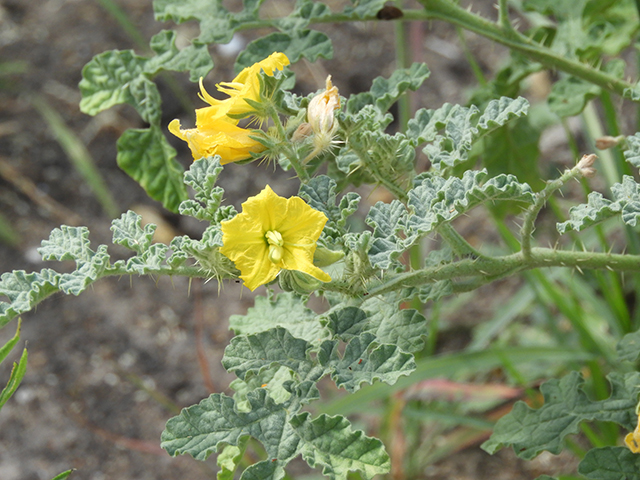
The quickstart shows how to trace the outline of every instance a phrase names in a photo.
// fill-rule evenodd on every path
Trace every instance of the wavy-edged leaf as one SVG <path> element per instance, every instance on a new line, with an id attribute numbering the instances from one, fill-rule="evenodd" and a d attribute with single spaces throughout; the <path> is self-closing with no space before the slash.
<path id="1" fill-rule="evenodd" d="M 564 445 L 564 440 L 567 435 L 579 433 L 580 422 L 594 420 L 614 422 L 632 431 L 637 421 L 635 408 L 640 390 L 640 373 L 634 372 L 623 375 L 615 372 L 608 375 L 611 386 L 611 396 L 607 399 L 599 401 L 591 401 L 584 390 L 584 379 L 579 372 L 572 372 L 560 380 L 554 379 L 545 382 L 540 388 L 544 398 L 544 405 L 535 411 L 523 402 L 517 402 L 510 413 L 500 419 L 496 424 L 493 435 L 481 447 L 491 454 L 504 446 L 511 445 L 518 457 L 525 459 L 532 459 L 544 450 L 554 454 L 559 454 Z"/>
<path id="2" fill-rule="evenodd" d="M 549 109 L 560 117 L 565 117 L 577 115 L 582 112 L 588 102 L 601 94 L 601 88 L 593 84 L 572 76 L 567 76 L 554 83 L 548 98 Z"/>
<path id="3" fill-rule="evenodd" d="M 271 367 L 257 371 L 253 370 L 246 373 L 243 379 L 236 379 L 231 382 L 230 386 L 235 392 L 233 397 L 236 403 L 236 409 L 239 411 L 250 411 L 250 405 L 247 399 L 247 395 L 251 392 L 260 388 L 264 388 L 272 399 L 279 404 L 287 402 L 292 396 L 290 385 L 296 381 L 295 374 L 287 367 L 275 364 Z"/>
<path id="4" fill-rule="evenodd" d="M 126 130 L 117 142 L 117 162 L 120 167 L 143 187 L 150 197 L 161 202 L 169 211 L 178 212 L 179 204 L 188 198 L 183 179 L 184 170 L 175 159 L 176 152 L 169 144 L 159 127 L 153 126 L 148 129 L 132 129 Z"/>
<path id="5" fill-rule="evenodd" d="M 42 241 L 38 251 L 45 261 L 57 260 L 58 261 L 72 260 L 78 263 L 88 262 L 95 253 L 90 247 L 89 230 L 87 227 L 75 227 L 63 225 L 51 231 L 49 239 Z"/>
<path id="6" fill-rule="evenodd" d="M 527 100 L 521 97 L 514 99 L 502 97 L 490 101 L 482 113 L 475 106 L 467 107 L 446 104 L 438 110 L 420 110 L 416 113 L 415 118 L 409 121 L 407 135 L 415 146 L 424 142 L 433 142 L 428 144 L 422 149 L 436 168 L 452 167 L 468 159 L 473 144 L 484 136 L 504 125 L 512 119 L 522 117 L 528 113 L 529 104 Z M 443 130 L 443 134 L 438 133 Z"/>
<path id="7" fill-rule="evenodd" d="M 366 105 L 373 105 L 377 108 L 379 112 L 385 112 L 408 90 L 416 91 L 429 76 L 430 72 L 427 66 L 422 63 L 414 63 L 408 68 L 396 70 L 388 79 L 383 77 L 378 77 L 373 80 L 370 91 L 357 94 L 350 97 L 347 102 L 345 108 L 347 112 L 354 114 L 358 112 Z"/>
<path id="8" fill-rule="evenodd" d="M 197 20 L 200 24 L 200 35 L 197 40 L 205 44 L 216 43 L 225 44 L 230 42 L 236 30 L 245 23 L 259 20 L 259 9 L 264 0 L 243 0 L 243 9 L 238 12 L 231 12 L 223 7 L 223 0 L 154 0 L 153 5 L 156 19 L 160 21 L 172 20 L 179 24 L 191 20 Z"/>
<path id="9" fill-rule="evenodd" d="M 305 412 L 292 418 L 291 423 L 296 433 L 302 440 L 302 456 L 311 467 L 323 467 L 322 473 L 332 479 L 341 479 L 346 480 L 349 471 L 360 471 L 368 480 L 376 475 L 388 473 L 390 466 L 390 460 L 381 441 L 375 438 L 365 436 L 361 430 L 352 430 L 351 425 L 347 419 L 341 416 L 332 417 L 324 414 L 310 420 L 309 412 Z"/>
<path id="10" fill-rule="evenodd" d="M 351 339 L 347 345 L 344 355 L 340 356 L 337 350 L 337 341 L 326 341 L 318 357 L 320 362 L 324 366 L 332 369 L 331 376 L 337 386 L 345 389 L 350 392 L 354 392 L 360 389 L 363 383 L 371 384 L 377 379 L 392 386 L 400 376 L 409 375 L 416 367 L 413 355 L 402 351 L 397 345 L 379 344 L 373 334 L 366 332 Z"/>
<path id="11" fill-rule="evenodd" d="M 145 73 L 149 75 L 155 75 L 162 70 L 179 71 L 190 71 L 190 81 L 196 82 L 202 77 L 207 75 L 214 65 L 206 44 L 196 41 L 181 50 L 177 49 L 176 42 L 177 32 L 170 30 L 164 30 L 153 36 L 150 42 L 150 46 L 156 55 L 148 60 L 144 66 Z"/>
<path id="12" fill-rule="evenodd" d="M 333 57 L 333 47 L 331 41 L 327 35 L 322 32 L 314 30 L 302 30 L 290 33 L 284 32 L 275 32 L 252 41 L 238 57 L 236 61 L 235 69 L 238 71 L 257 62 L 262 60 L 274 52 L 283 52 L 293 64 L 304 57 L 312 63 L 319 58 L 329 59 Z"/>
<path id="13" fill-rule="evenodd" d="M 370 210 L 366 217 L 365 222 L 373 228 L 373 234 L 371 238 L 371 246 L 369 253 L 371 264 L 375 267 L 384 269 L 388 269 L 395 260 L 411 245 L 416 241 L 417 237 L 413 235 L 408 238 L 397 234 L 406 230 L 405 225 L 408 214 L 405 204 L 395 199 L 391 203 L 377 202 Z"/>
<path id="14" fill-rule="evenodd" d="M 360 195 L 354 192 L 349 192 L 342 197 L 338 204 L 336 194 L 337 184 L 333 179 L 325 175 L 319 175 L 314 177 L 308 182 L 300 186 L 300 197 L 306 200 L 309 205 L 316 210 L 320 211 L 326 215 L 328 220 L 323 230 L 323 234 L 330 238 L 334 242 L 341 242 L 343 235 L 347 232 L 346 225 L 348 217 L 354 213 L 357 209 L 360 201 Z"/>
<path id="15" fill-rule="evenodd" d="M 577 206 L 571 207 L 569 211 L 569 220 L 557 224 L 557 229 L 561 235 L 571 230 L 580 231 L 617 215 L 621 212 L 622 206 L 617 202 L 613 202 L 605 198 L 598 192 L 591 192 L 588 196 L 588 202 Z"/>
<path id="16" fill-rule="evenodd" d="M 589 194 L 587 204 L 582 204 L 571 208 L 569 212 L 569 220 L 557 224 L 557 229 L 561 234 L 571 230 L 579 231 L 620 214 L 624 223 L 631 226 L 636 226 L 640 217 L 640 186 L 631 176 L 624 176 L 622 183 L 617 183 L 611 186 L 612 200 L 605 199 L 599 192 L 593 192 Z"/>
<path id="17" fill-rule="evenodd" d="M 446 179 L 435 176 L 428 176 L 416 181 L 416 187 L 409 192 L 408 208 L 412 210 L 407 219 L 407 237 L 430 232 L 443 222 L 449 222 L 480 204 L 497 201 L 521 202 L 525 204 L 534 202 L 534 194 L 528 184 L 520 183 L 515 176 L 502 174 L 487 180 L 487 170 L 476 171 L 470 170 L 465 172 L 462 178 L 452 177 Z"/>
<path id="18" fill-rule="evenodd" d="M 331 14 L 331 11 L 327 5 L 318 1 L 308 0 L 297 0 L 293 11 L 287 16 L 274 21 L 274 25 L 283 32 L 293 34 L 298 31 L 304 30 L 309 24 L 312 19 L 317 22 L 326 16 Z"/>
<path id="19" fill-rule="evenodd" d="M 182 202 L 179 207 L 180 214 L 192 216 L 200 220 L 205 220 L 216 223 L 218 210 L 221 202 L 224 191 L 221 187 L 215 185 L 218 176 L 222 170 L 219 156 L 213 157 L 205 157 L 194 161 L 189 169 L 184 175 L 184 183 L 195 190 L 194 200 L 189 199 Z"/>
<path id="20" fill-rule="evenodd" d="M 314 366 L 307 353 L 312 346 L 305 340 L 293 337 L 285 328 L 278 327 L 251 335 L 242 335 L 234 337 L 226 348 L 222 361 L 224 368 L 228 371 L 236 374 L 242 380 L 248 372 L 254 372 L 258 374 L 264 369 L 270 368 L 275 365 L 287 367 L 303 376 Z"/>
<path id="21" fill-rule="evenodd" d="M 332 312 L 326 317 L 327 327 L 334 335 L 342 340 L 347 341 L 366 332 L 373 334 L 377 343 L 382 344 L 396 345 L 406 352 L 415 352 L 421 350 L 424 345 L 424 336 L 428 334 L 427 322 L 423 315 L 412 309 L 399 310 L 397 306 L 400 300 L 396 299 L 374 297 L 364 302 L 361 308 L 350 306 Z"/>
<path id="22" fill-rule="evenodd" d="M 328 336 L 328 332 L 321 324 L 316 314 L 305 306 L 304 299 L 290 292 L 284 292 L 275 296 L 271 293 L 266 297 L 256 297 L 254 306 L 249 308 L 246 315 L 232 315 L 229 319 L 230 328 L 237 334 L 253 334 L 266 331 L 275 327 L 281 327 L 287 329 L 292 336 L 314 344 Z"/>
<path id="23" fill-rule="evenodd" d="M 285 462 L 298 455 L 300 439 L 293 431 L 287 420 L 286 404 L 277 404 L 269 397 L 264 389 L 259 389 L 246 395 L 252 410 L 245 412 L 238 412 L 233 399 L 223 394 L 213 394 L 196 405 L 183 409 L 180 415 L 169 419 L 161 436 L 161 446 L 172 456 L 186 453 L 198 460 L 206 460 L 212 452 L 217 452 L 224 444 L 237 446 L 242 437 L 250 436 L 261 442 L 270 458 Z"/>
<path id="24" fill-rule="evenodd" d="M 610 446 L 601 448 L 594 448 L 588 451 L 578 466 L 578 473 L 586 477 L 601 480 L 640 480 L 640 455 L 634 453 L 625 447 L 615 447 Z"/>
<path id="25" fill-rule="evenodd" d="M 625 159 L 631 164 L 637 168 L 640 168 L 640 131 L 632 136 L 627 136 L 626 141 L 628 149 L 624 153 Z M 640 100 L 640 92 L 639 94 L 638 100 Z"/>
<path id="26" fill-rule="evenodd" d="M 225 446 L 221 454 L 217 458 L 217 464 L 220 468 L 216 477 L 217 480 L 234 480 L 234 473 L 238 466 L 248 444 L 249 436 L 239 440 L 239 446 L 229 445 Z"/>
<path id="27" fill-rule="evenodd" d="M 640 356 L 640 330 L 626 334 L 616 345 L 616 351 L 621 361 L 636 362 Z"/>
<path id="28" fill-rule="evenodd" d="M 240 478 L 240 480 L 280 480 L 286 475 L 282 465 L 282 462 L 277 459 L 273 459 L 271 460 L 267 460 L 250 465 L 243 473 Z"/>
<path id="29" fill-rule="evenodd" d="M 0 295 L 5 296 L 9 299 L 9 303 L 5 302 L 0 302 L 0 326 L 4 326 L 15 317 L 32 309 L 42 300 L 53 293 L 59 291 L 60 274 L 50 269 L 44 269 L 39 272 L 28 273 L 22 270 L 4 273 L 0 277 Z"/>
<path id="30" fill-rule="evenodd" d="M 156 227 L 154 224 L 148 224 L 143 227 L 141 225 L 142 217 L 133 211 L 129 210 L 118 219 L 113 220 L 110 228 L 113 233 L 113 243 L 117 244 L 134 251 L 139 254 L 145 251 L 150 247 Z"/>

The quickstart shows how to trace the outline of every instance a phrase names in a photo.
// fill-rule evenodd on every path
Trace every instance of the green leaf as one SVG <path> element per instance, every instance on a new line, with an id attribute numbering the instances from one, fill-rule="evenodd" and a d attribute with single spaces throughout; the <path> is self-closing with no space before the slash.
<path id="1" fill-rule="evenodd" d="M 306 341 L 310 343 L 317 343 L 328 336 L 328 332 L 321 324 L 315 313 L 306 307 L 304 299 L 290 292 L 284 292 L 275 296 L 271 293 L 266 297 L 256 297 L 254 306 L 249 308 L 246 315 L 232 315 L 229 319 L 230 328 L 237 334 L 253 334 L 266 331 L 276 327 L 286 328 L 292 336 Z"/>
<path id="2" fill-rule="evenodd" d="M 222 188 L 215 185 L 218 176 L 222 170 L 219 156 L 213 157 L 204 157 L 193 162 L 190 168 L 184 175 L 184 183 L 194 189 L 195 193 L 195 201 L 191 200 L 185 200 L 180 205 L 180 214 L 193 216 L 200 220 L 216 221 L 216 214 L 220 206 L 224 192 Z"/>
<path id="3" fill-rule="evenodd" d="M 366 19 L 372 19 L 385 5 L 385 0 L 350 0 L 353 6 L 349 5 L 346 6 L 343 13 L 347 15 L 354 16 L 355 18 Z"/>
<path id="4" fill-rule="evenodd" d="M 337 342 L 326 341 L 323 346 L 323 351 L 319 358 L 321 364 L 332 369 L 331 375 L 337 386 L 343 388 L 352 393 L 360 389 L 363 383 L 371 384 L 377 379 L 392 386 L 400 376 L 409 375 L 416 367 L 413 355 L 402 351 L 397 345 L 383 344 L 377 343 L 375 335 L 368 333 L 364 333 L 348 341 L 343 357 L 339 356 L 337 349 Z"/>
<path id="5" fill-rule="evenodd" d="M 534 126 L 529 117 L 521 117 L 497 129 L 483 139 L 481 156 L 482 164 L 487 170 L 490 176 L 496 176 L 503 173 L 515 175 L 522 182 L 526 182 L 535 188 L 542 187 L 543 183 L 538 169 L 540 129 Z"/>
<path id="6" fill-rule="evenodd" d="M 275 32 L 252 41 L 238 57 L 236 61 L 235 69 L 238 71 L 255 63 L 262 60 L 275 52 L 282 52 L 288 57 L 291 63 L 295 63 L 304 57 L 311 62 L 315 61 L 319 58 L 329 59 L 333 57 L 333 47 L 329 38 L 326 34 L 313 30 L 303 30 L 291 33 L 279 32 Z"/>
<path id="7" fill-rule="evenodd" d="M 248 437 L 239 441 L 240 446 L 226 445 L 217 459 L 217 464 L 220 468 L 217 474 L 217 480 L 233 480 L 235 471 L 245 451 L 248 441 Z"/>
<path id="8" fill-rule="evenodd" d="M 4 389 L 0 393 L 0 409 L 16 391 L 26 372 L 28 355 L 27 353 L 27 349 L 25 348 L 18 363 L 14 362 L 9 381 Z"/>
<path id="9" fill-rule="evenodd" d="M 562 234 L 569 230 L 580 231 L 621 213 L 622 220 L 625 224 L 635 227 L 640 217 L 640 186 L 631 176 L 623 176 L 623 183 L 617 183 L 611 186 L 612 200 L 605 199 L 599 192 L 593 192 L 588 195 L 588 204 L 583 204 L 573 207 L 569 210 L 569 220 L 557 224 L 558 231 Z"/>
<path id="10" fill-rule="evenodd" d="M 44 269 L 39 273 L 28 273 L 21 270 L 5 273 L 0 276 L 0 295 L 8 297 L 10 302 L 0 302 L 0 326 L 4 326 L 19 314 L 27 312 L 31 310 L 45 298 L 59 290 L 60 274 L 50 269 Z"/>
<path id="11" fill-rule="evenodd" d="M 601 92 L 601 88 L 593 84 L 572 76 L 568 76 L 563 78 L 554 84 L 548 97 L 549 109 L 561 117 L 575 116 L 582 112 L 586 105 L 590 100 L 599 96 Z"/>
<path id="12" fill-rule="evenodd" d="M 625 159 L 632 165 L 637 168 L 640 168 L 640 131 L 632 136 L 627 136 L 626 141 L 628 148 L 624 153 Z M 640 95 L 637 99 L 640 100 Z"/>
<path id="13" fill-rule="evenodd" d="M 183 169 L 175 159 L 176 152 L 169 144 L 159 127 L 152 127 L 148 129 L 127 129 L 117 142 L 117 162 L 120 167 L 143 187 L 150 197 L 161 202 L 170 211 L 177 212 L 180 203 L 188 198 L 185 186 L 183 182 Z"/>
<path id="14" fill-rule="evenodd" d="M 304 340 L 293 337 L 285 328 L 278 327 L 252 335 L 242 335 L 234 337 L 226 348 L 221 362 L 226 370 L 235 374 L 242 380 L 248 372 L 253 372 L 258 374 L 263 370 L 277 365 L 286 367 L 303 376 L 314 366 L 307 353 L 312 346 Z"/>
<path id="15" fill-rule="evenodd" d="M 134 212 L 129 210 L 118 219 L 114 219 L 110 228 L 113 233 L 113 243 L 117 244 L 134 251 L 139 254 L 147 250 L 151 245 L 156 226 L 152 224 L 147 224 L 143 229 L 141 226 L 142 217 Z"/>
<path id="16" fill-rule="evenodd" d="M 328 220 L 323 230 L 323 235 L 331 239 L 332 243 L 342 243 L 342 237 L 347 231 L 346 225 L 348 217 L 354 213 L 357 209 L 360 201 L 360 195 L 354 192 L 349 192 L 342 197 L 338 204 L 336 192 L 337 184 L 333 179 L 325 175 L 319 175 L 314 177 L 308 182 L 300 186 L 300 197 L 306 200 L 309 205 L 316 210 L 320 211 L 326 215 Z"/>
<path id="17" fill-rule="evenodd" d="M 370 91 L 352 95 L 348 100 L 345 108 L 347 112 L 353 113 L 357 113 L 366 105 L 375 105 L 379 112 L 385 112 L 408 90 L 416 91 L 429 76 L 430 72 L 427 66 L 422 63 L 414 63 L 408 68 L 395 70 L 393 74 L 387 79 L 383 77 L 378 77 L 373 80 Z"/>
<path id="18" fill-rule="evenodd" d="M 95 253 L 90 247 L 89 230 L 87 227 L 74 227 L 63 225 L 51 232 L 48 240 L 43 240 L 38 250 L 44 261 L 58 260 L 56 261 L 74 260 L 78 265 L 91 260 Z"/>
<path id="19" fill-rule="evenodd" d="M 21 322 L 21 318 L 18 321 L 18 326 L 15 334 L 4 346 L 0 347 L 0 364 L 7 357 L 10 352 L 18 342 L 20 338 Z"/>
<path id="20" fill-rule="evenodd" d="M 454 166 L 467 160 L 474 143 L 484 136 L 492 132 L 512 119 L 521 117 L 527 114 L 529 106 L 528 101 L 521 97 L 513 100 L 505 96 L 499 99 L 491 100 L 482 114 L 473 104 L 470 108 L 446 104 L 438 110 L 428 110 L 422 109 L 417 112 L 414 119 L 409 120 L 407 135 L 415 145 L 425 142 L 433 142 L 425 146 L 423 150 L 437 169 Z M 440 130 L 444 130 L 444 135 L 438 134 Z"/>
<path id="21" fill-rule="evenodd" d="M 525 205 L 533 203 L 534 195 L 529 185 L 519 182 L 515 176 L 502 174 L 488 179 L 486 170 L 476 171 L 470 170 L 465 172 L 462 178 L 453 177 L 447 178 L 426 176 L 416 181 L 416 187 L 409 192 L 409 198 L 408 207 L 411 211 L 407 219 L 407 227 L 406 234 L 408 238 L 418 234 L 422 235 L 431 231 L 443 222 L 449 222 L 480 204 L 499 201 L 521 202 Z"/>
<path id="22" fill-rule="evenodd" d="M 179 51 L 175 44 L 177 33 L 171 30 L 163 30 L 151 38 L 150 45 L 151 49 L 157 54 L 148 60 L 144 66 L 145 73 L 149 75 L 157 75 L 161 70 L 180 71 L 190 71 L 190 80 L 195 83 L 202 77 L 207 75 L 214 65 L 206 44 L 196 41 Z"/>
<path id="23" fill-rule="evenodd" d="M 290 385 L 296 381 L 295 374 L 287 367 L 276 365 L 270 368 L 264 369 L 258 372 L 254 371 L 247 372 L 243 379 L 238 379 L 234 380 L 230 383 L 230 387 L 236 392 L 233 397 L 236 403 L 236 407 L 238 411 L 250 411 L 250 404 L 247 399 L 247 395 L 251 392 L 264 387 L 268 394 L 276 403 L 281 404 L 289 401 L 292 395 Z"/>
<path id="24" fill-rule="evenodd" d="M 634 453 L 625 447 L 613 447 L 610 446 L 602 448 L 595 448 L 588 451 L 578 466 L 578 472 L 586 477 L 601 480 L 640 480 L 640 455 Z"/>
<path id="25" fill-rule="evenodd" d="M 616 351 L 621 361 L 636 362 L 640 354 L 640 330 L 626 334 L 616 345 Z"/>
<path id="26" fill-rule="evenodd" d="M 287 33 L 293 34 L 298 31 L 304 30 L 309 24 L 312 19 L 316 22 L 331 14 L 329 7 L 323 3 L 310 0 L 297 0 L 294 11 L 287 16 L 274 21 L 274 25 L 280 30 Z"/>
<path id="27" fill-rule="evenodd" d="M 74 469 L 70 469 L 66 471 L 59 474 L 55 477 L 50 480 L 65 480 L 76 470 Z"/>
<path id="28" fill-rule="evenodd" d="M 365 436 L 361 430 L 353 430 L 348 420 L 341 416 L 332 417 L 324 414 L 312 420 L 309 413 L 305 412 L 292 418 L 291 423 L 296 433 L 302 440 L 302 456 L 311 467 L 323 466 L 322 473 L 332 479 L 341 479 L 346 480 L 350 471 L 360 471 L 368 480 L 376 475 L 387 473 L 390 469 L 390 460 L 380 440 Z"/>
<path id="29" fill-rule="evenodd" d="M 371 238 L 371 247 L 369 251 L 369 256 L 372 266 L 387 270 L 398 257 L 416 241 L 418 237 L 414 235 L 407 237 L 402 234 L 406 231 L 406 221 L 408 216 L 408 212 L 404 204 L 397 200 L 393 200 L 391 203 L 377 202 L 370 210 L 366 217 L 365 222 L 373 228 L 373 234 Z"/>
<path id="30" fill-rule="evenodd" d="M 95 115 L 100 112 L 118 104 L 126 103 L 135 104 L 129 89 L 129 84 L 142 73 L 146 58 L 137 55 L 131 50 L 119 51 L 115 50 L 104 52 L 96 56 L 82 69 L 82 79 L 79 84 L 82 97 L 80 104 L 80 109 L 84 114 Z"/>
<path id="31" fill-rule="evenodd" d="M 584 379 L 579 372 L 572 372 L 560 380 L 554 379 L 545 382 L 540 388 L 544 398 L 544 405 L 536 410 L 532 409 L 523 402 L 517 402 L 510 413 L 500 419 L 497 423 L 491 438 L 482 445 L 483 449 L 492 454 L 502 447 L 508 445 L 512 446 L 517 456 L 524 459 L 532 459 L 544 450 L 554 454 L 559 454 L 564 445 L 564 440 L 567 435 L 579 433 L 580 422 L 594 420 L 614 422 L 629 430 L 633 430 L 637 421 L 635 409 L 640 391 L 640 373 L 634 372 L 623 375 L 614 372 L 608 375 L 611 386 L 611 396 L 607 399 L 599 401 L 591 401 L 584 390 Z"/>
<path id="32" fill-rule="evenodd" d="M 282 462 L 286 462 L 298 455 L 300 439 L 292 430 L 288 422 L 286 405 L 277 404 L 269 397 L 264 389 L 259 389 L 246 395 L 252 410 L 245 412 L 240 412 L 236 409 L 234 399 L 223 394 L 213 394 L 196 405 L 183 409 L 179 416 L 169 419 L 161 436 L 161 446 L 172 456 L 187 453 L 198 460 L 206 460 L 211 453 L 216 452 L 224 445 L 238 445 L 243 437 L 250 436 L 262 443 L 270 459 L 277 459 Z"/>
<path id="33" fill-rule="evenodd" d="M 197 20 L 200 24 L 200 35 L 197 40 L 203 44 L 216 43 L 225 44 L 230 42 L 235 32 L 245 23 L 259 20 L 259 9 L 264 0 L 243 0 L 243 9 L 239 12 L 231 12 L 223 7 L 223 0 L 154 0 L 153 5 L 156 19 L 160 21 L 172 20 L 179 24 L 191 20 Z"/>
<path id="34" fill-rule="evenodd" d="M 427 322 L 423 315 L 412 309 L 399 310 L 398 305 L 401 299 L 381 298 L 374 297 L 364 302 L 361 308 L 350 306 L 331 312 L 326 318 L 327 326 L 337 338 L 347 341 L 366 332 L 374 335 L 376 343 L 396 345 L 406 352 L 415 352 L 421 350 L 424 345 L 423 337 L 427 335 Z"/>
<path id="35" fill-rule="evenodd" d="M 281 462 L 276 459 L 272 459 L 256 463 L 250 466 L 245 470 L 239 480 L 279 480 L 285 477 L 285 473 L 282 467 Z"/>

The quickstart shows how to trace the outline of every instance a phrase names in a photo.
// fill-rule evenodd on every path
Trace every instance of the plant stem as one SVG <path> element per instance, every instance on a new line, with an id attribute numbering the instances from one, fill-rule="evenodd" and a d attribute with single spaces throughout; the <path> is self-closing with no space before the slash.
<path id="1" fill-rule="evenodd" d="M 536 194 L 536 199 L 533 205 L 527 211 L 525 215 L 521 231 L 521 249 L 525 258 L 530 257 L 531 247 L 531 241 L 535 223 L 540 211 L 553 193 L 564 185 L 569 179 L 574 178 L 580 175 L 580 171 L 577 166 L 569 170 L 567 170 L 558 178 L 548 183 L 544 189 Z"/>
<path id="2" fill-rule="evenodd" d="M 310 179 L 309 174 L 303 164 L 294 151 L 287 147 L 284 152 L 291 165 L 295 171 L 301 183 L 306 184 Z M 278 133 L 282 142 L 286 142 L 286 132 L 274 105 L 270 105 L 267 109 L 268 115 L 273 121 L 278 131 Z"/>

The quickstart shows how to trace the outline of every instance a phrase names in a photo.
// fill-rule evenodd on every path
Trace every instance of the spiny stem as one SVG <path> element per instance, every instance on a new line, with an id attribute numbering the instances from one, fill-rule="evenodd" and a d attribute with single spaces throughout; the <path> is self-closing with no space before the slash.
<path id="1" fill-rule="evenodd" d="M 523 224 L 521 230 L 521 250 L 524 257 L 529 258 L 531 254 L 531 241 L 535 223 L 540 211 L 552 194 L 560 188 L 570 179 L 580 176 L 580 168 L 577 166 L 572 169 L 567 170 L 557 179 L 549 182 L 545 188 L 537 194 L 534 204 L 530 207 L 525 214 Z"/>
<path id="2" fill-rule="evenodd" d="M 301 183 L 306 184 L 310 179 L 309 175 L 303 164 L 293 150 L 289 148 L 285 148 L 283 153 L 284 153 L 295 171 Z M 269 116 L 272 120 L 278 131 L 278 134 L 284 143 L 286 140 L 286 131 L 281 121 L 275 106 L 271 105 L 267 109 Z"/>

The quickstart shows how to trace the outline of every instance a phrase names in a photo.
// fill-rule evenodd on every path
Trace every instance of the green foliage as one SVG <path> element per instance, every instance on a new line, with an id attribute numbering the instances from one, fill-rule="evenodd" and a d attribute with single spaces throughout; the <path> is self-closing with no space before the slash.
<path id="1" fill-rule="evenodd" d="M 579 465 L 578 472 L 586 477 L 601 480 L 610 480 L 619 479 L 636 480 L 640 478 L 640 456 L 631 452 L 627 447 L 604 447 L 589 450 Z"/>
<path id="2" fill-rule="evenodd" d="M 634 412 L 640 390 L 640 373 L 634 372 L 625 374 L 611 373 L 608 377 L 611 384 L 611 395 L 607 400 L 596 401 L 590 400 L 584 390 L 584 378 L 577 372 L 572 372 L 560 380 L 552 379 L 541 386 L 541 391 L 544 397 L 544 405 L 535 411 L 523 402 L 517 402 L 511 412 L 499 420 L 490 439 L 483 444 L 482 448 L 492 454 L 503 446 L 512 445 L 515 452 L 520 458 L 531 459 L 544 450 L 557 454 L 562 450 L 566 435 L 578 434 L 580 422 L 597 420 L 617 423 L 628 430 L 635 428 L 637 417 Z"/>
<path id="3" fill-rule="evenodd" d="M 25 347 L 18 363 L 14 362 L 7 384 L 0 393 L 0 409 L 16 391 L 26 372 L 28 355 Z M 15 335 L 4 345 L 0 349 L 0 363 L 4 360 L 19 341 L 20 337 L 21 322 L 19 321 Z"/>

